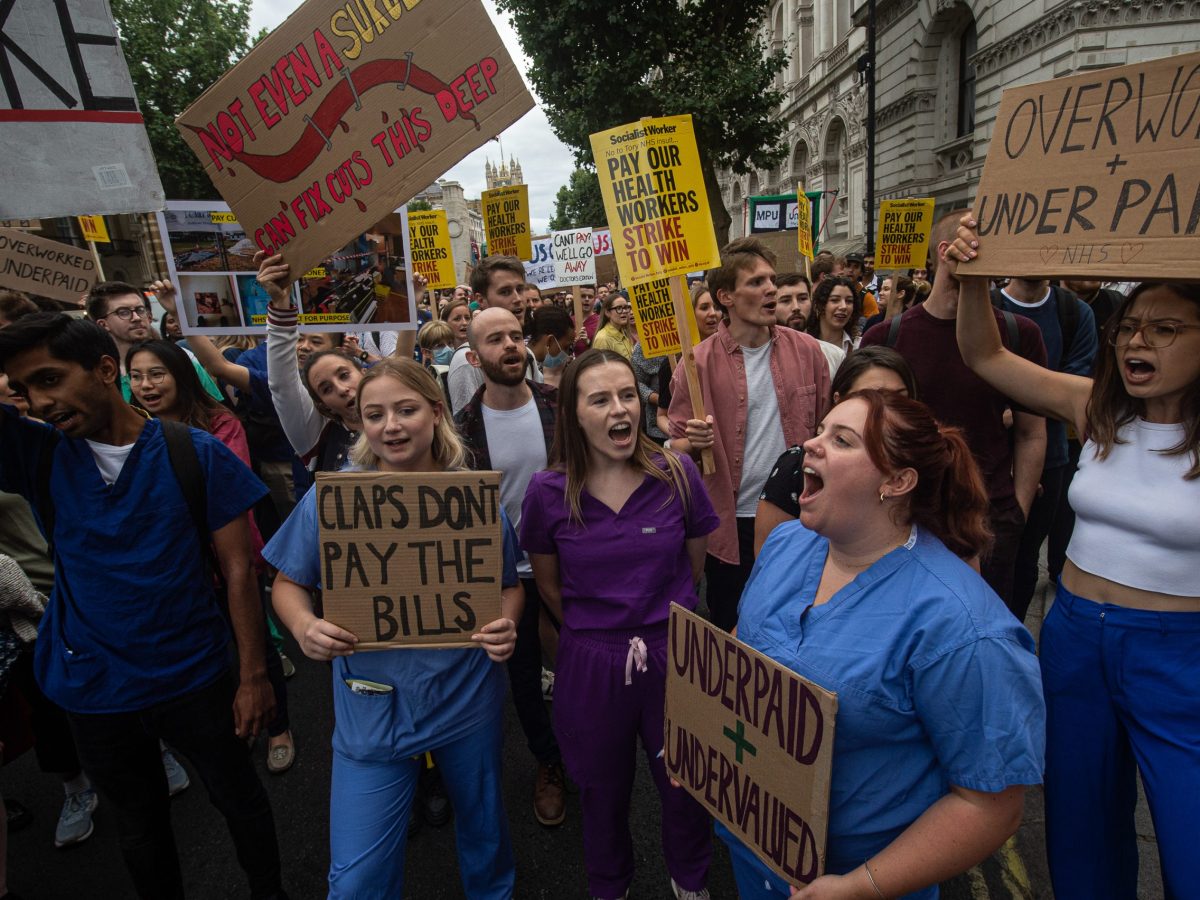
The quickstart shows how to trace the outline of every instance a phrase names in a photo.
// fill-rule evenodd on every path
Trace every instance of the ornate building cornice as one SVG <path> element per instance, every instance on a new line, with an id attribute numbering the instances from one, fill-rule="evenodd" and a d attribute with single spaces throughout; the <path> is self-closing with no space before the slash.
<path id="1" fill-rule="evenodd" d="M 1200 17 L 1200 0 L 1068 0 L 1028 26 L 980 50 L 972 58 L 979 76 L 987 76 L 1080 30 L 1191 20 Z"/>
<path id="2" fill-rule="evenodd" d="M 876 126 L 880 128 L 885 127 L 918 111 L 928 111 L 934 109 L 936 103 L 937 91 L 933 89 L 912 89 L 896 100 L 878 110 L 875 118 Z"/>

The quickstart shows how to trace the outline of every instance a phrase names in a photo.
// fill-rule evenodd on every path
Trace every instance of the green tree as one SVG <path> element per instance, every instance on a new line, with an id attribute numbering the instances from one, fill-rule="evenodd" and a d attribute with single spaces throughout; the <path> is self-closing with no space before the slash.
<path id="1" fill-rule="evenodd" d="M 784 98 L 774 87 L 774 79 L 787 63 L 784 52 L 767 53 L 759 32 L 769 0 L 685 0 L 497 0 L 497 7 L 510 15 L 530 64 L 528 75 L 557 136 L 574 150 L 581 165 L 594 163 L 587 135 L 647 116 L 692 114 L 718 241 L 726 241 L 730 217 L 721 200 L 716 171 L 720 166 L 741 173 L 778 164 L 786 152 L 782 144 L 785 122 L 772 117 Z"/>
<path id="2" fill-rule="evenodd" d="M 264 30 L 252 40 L 249 31 L 251 0 L 111 0 L 112 10 L 166 196 L 172 199 L 214 199 L 220 197 L 196 155 L 183 140 L 173 121 L 266 34 Z"/>
<path id="3" fill-rule="evenodd" d="M 422 199 L 416 199 L 411 201 L 407 205 L 407 209 L 409 212 L 430 211 L 434 209 L 434 208 L 429 201 Z"/>
<path id="4" fill-rule="evenodd" d="M 557 231 L 580 227 L 602 227 L 606 220 L 598 178 L 593 168 L 575 168 L 571 175 L 568 184 L 561 187 L 556 194 L 554 215 L 549 222 L 550 230 Z"/>

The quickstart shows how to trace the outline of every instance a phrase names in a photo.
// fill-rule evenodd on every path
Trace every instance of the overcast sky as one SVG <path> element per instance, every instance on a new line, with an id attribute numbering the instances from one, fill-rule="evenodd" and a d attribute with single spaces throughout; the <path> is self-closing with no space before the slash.
<path id="1" fill-rule="evenodd" d="M 514 155 L 520 163 L 530 194 L 531 226 L 536 234 L 548 231 L 548 221 L 554 210 L 554 198 L 559 188 L 567 182 L 574 165 L 572 152 L 557 139 L 539 105 L 500 135 L 505 160 Z M 478 198 L 486 186 L 484 175 L 485 160 L 489 159 L 496 165 L 500 159 L 500 144 L 491 141 L 467 156 L 443 176 L 461 183 L 468 198 Z M 250 32 L 255 33 L 261 28 L 274 29 L 301 4 L 302 0 L 253 0 Z M 483 0 L 506 47 L 524 74 L 528 62 L 507 19 L 499 14 L 491 0 Z"/>

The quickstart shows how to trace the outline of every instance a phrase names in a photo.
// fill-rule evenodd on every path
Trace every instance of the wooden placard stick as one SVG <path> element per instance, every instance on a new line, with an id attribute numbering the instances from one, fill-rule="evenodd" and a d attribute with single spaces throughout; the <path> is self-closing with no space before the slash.
<path id="1" fill-rule="evenodd" d="M 581 289 L 579 285 L 572 285 L 572 292 L 576 333 L 580 329 L 584 327 L 584 319 L 585 317 L 581 293 Z"/>
<path id="2" fill-rule="evenodd" d="M 670 287 L 681 350 L 681 360 L 684 367 L 689 389 L 693 418 L 702 421 L 706 419 L 707 413 L 701 392 L 701 387 L 695 362 L 693 344 L 687 316 L 688 301 L 684 287 L 686 275 L 670 278 Z M 715 472 L 715 461 L 711 448 L 701 451 L 702 473 L 711 474 Z"/>

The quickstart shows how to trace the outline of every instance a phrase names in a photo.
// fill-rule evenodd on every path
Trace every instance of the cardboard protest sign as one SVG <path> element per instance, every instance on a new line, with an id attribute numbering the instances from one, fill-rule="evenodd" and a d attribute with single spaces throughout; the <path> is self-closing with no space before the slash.
<path id="1" fill-rule="evenodd" d="M 176 120 L 180 131 L 258 249 L 284 252 L 294 271 L 307 271 L 328 253 L 364 231 L 532 108 L 533 101 L 480 0 L 381 0 L 368 4 L 348 4 L 343 0 L 308 0 Z"/>
<path id="2" fill-rule="evenodd" d="M 0 286 L 74 304 L 95 284 L 97 278 L 96 263 L 90 251 L 8 228 L 0 228 Z"/>
<path id="3" fill-rule="evenodd" d="M 1079 277 L 1127 281 L 1200 278 L 1200 166 L 1196 165 L 1197 129 L 1200 124 L 1200 55 L 1198 51 L 1138 64 L 1090 71 L 1080 75 L 1004 90 L 974 208 L 980 234 L 980 257 L 959 267 L 965 275 Z"/>
<path id="4" fill-rule="evenodd" d="M 503 556 L 498 472 L 465 471 L 437 473 L 340 472 L 318 473 L 316 490 L 322 561 L 323 617 L 358 635 L 358 649 L 479 646 L 469 639 L 485 625 L 500 618 Z"/>
<path id="5" fill-rule="evenodd" d="M 527 185 L 514 185 L 481 192 L 481 201 L 487 245 L 487 256 L 503 255 L 514 256 L 522 260 L 532 259 L 530 215 Z"/>
<path id="6" fill-rule="evenodd" d="M 442 210 L 408 212 L 410 255 L 409 259 L 414 273 L 420 274 L 427 279 L 427 289 L 453 289 L 457 283 L 446 212 Z"/>
<path id="7" fill-rule="evenodd" d="M 907 268 L 925 268 L 934 216 L 934 198 L 912 198 L 881 201 L 879 225 L 877 232 L 875 250 L 875 267 L 880 270 Z"/>
<path id="8" fill-rule="evenodd" d="M 797 246 L 799 254 L 807 260 L 813 260 L 815 256 L 812 226 L 812 206 L 801 185 L 797 192 Z"/>
<path id="9" fill-rule="evenodd" d="M 111 243 L 108 231 L 103 216 L 95 216 L 89 215 L 77 217 L 84 239 L 99 243 Z"/>
<path id="10" fill-rule="evenodd" d="M 810 883 L 824 871 L 837 696 L 804 679 L 675 603 L 670 614 L 666 695 L 665 762 L 668 773 L 747 845 L 770 869 L 793 885 Z"/>
<path id="11" fill-rule="evenodd" d="M 548 236 L 543 236 L 532 239 L 530 260 L 524 262 L 527 283 L 535 284 L 542 291 L 557 287 L 554 258 L 552 248 L 552 239 Z"/>
<path id="12" fill-rule="evenodd" d="M 582 228 L 567 231 L 551 232 L 551 245 L 555 268 L 555 279 L 559 287 L 579 285 L 594 285 L 596 280 L 594 250 L 591 228 Z"/>
<path id="13" fill-rule="evenodd" d="M 716 267 L 719 255 L 690 114 L 665 118 L 645 119 L 590 136 L 608 222 L 613 233 L 614 251 L 623 284 L 627 287 L 641 282 Z"/>
<path id="14" fill-rule="evenodd" d="M 0 5 L 0 153 L 0 217 L 56 217 L 82 213 L 111 214 L 161 210 L 165 197 L 107 0 L 11 0 Z"/>
<path id="15" fill-rule="evenodd" d="M 253 259 L 257 248 L 226 204 L 216 201 L 169 201 L 156 220 L 167 260 L 168 276 L 177 289 L 181 326 L 185 333 L 222 334 L 264 334 L 269 296 L 257 280 L 257 268 Z M 353 331 L 357 330 L 394 331 L 416 328 L 417 320 L 411 275 L 404 263 L 408 253 L 407 211 L 402 209 L 371 226 L 380 232 L 360 234 L 299 276 L 292 292 L 299 311 L 299 329 L 303 332 Z"/>
<path id="16" fill-rule="evenodd" d="M 629 292 L 635 323 L 644 355 L 648 359 L 678 354 L 682 351 L 673 301 L 670 288 L 671 277 L 631 286 Z M 690 302 L 687 305 L 688 321 L 692 344 L 699 344 L 700 338 Z M 686 291 L 686 276 L 673 276 L 677 280 L 683 280 L 682 290 Z"/>
<path id="17" fill-rule="evenodd" d="M 592 230 L 593 242 L 594 256 L 608 256 L 613 254 L 611 231 L 607 228 Z"/>

